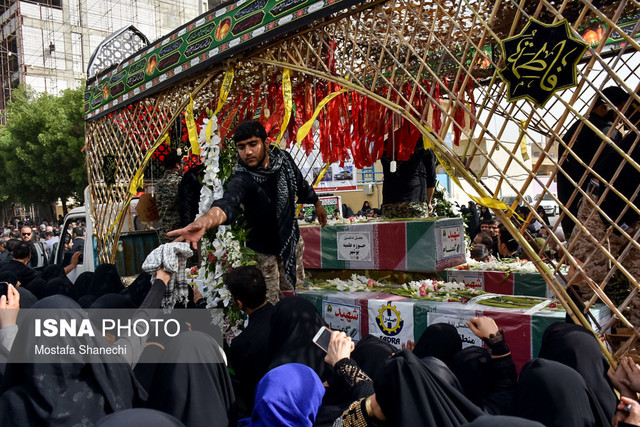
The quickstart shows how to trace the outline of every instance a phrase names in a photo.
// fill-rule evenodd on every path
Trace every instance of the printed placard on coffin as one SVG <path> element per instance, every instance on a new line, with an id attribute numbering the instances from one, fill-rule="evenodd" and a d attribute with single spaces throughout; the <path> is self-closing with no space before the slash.
<path id="1" fill-rule="evenodd" d="M 412 300 L 389 300 L 369 299 L 368 303 L 369 333 L 381 339 L 390 343 L 400 350 L 402 343 L 406 344 L 408 340 L 415 340 L 414 333 L 413 304 Z"/>
<path id="2" fill-rule="evenodd" d="M 366 299 L 361 299 L 362 294 L 358 295 L 355 293 L 346 292 L 348 293 L 333 293 L 326 296 L 322 304 L 322 316 L 330 329 L 343 331 L 355 342 L 359 341 L 363 336 L 362 329 L 363 320 L 362 315 L 367 312 L 367 306 Z M 366 318 L 363 323 L 366 324 Z"/>

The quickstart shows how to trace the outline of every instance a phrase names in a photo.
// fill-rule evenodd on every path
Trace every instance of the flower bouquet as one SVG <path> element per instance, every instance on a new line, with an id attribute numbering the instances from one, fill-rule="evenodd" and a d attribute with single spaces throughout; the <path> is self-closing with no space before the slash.
<path id="1" fill-rule="evenodd" d="M 467 303 L 479 296 L 486 296 L 473 301 L 478 304 L 495 307 L 522 309 L 528 309 L 548 302 L 546 309 L 563 309 L 558 304 L 545 298 L 491 294 L 481 290 L 468 288 L 461 283 L 455 282 L 436 281 L 429 279 L 408 282 L 403 284 L 384 284 L 360 275 L 354 274 L 347 280 L 333 279 L 309 287 L 308 290 L 333 290 L 353 292 L 371 291 L 385 293 L 416 299 L 433 301 Z"/>
<path id="2" fill-rule="evenodd" d="M 241 216 L 232 226 L 221 225 L 207 232 L 202 240 L 203 263 L 195 273 L 205 282 L 203 295 L 207 300 L 207 308 L 213 309 L 214 322 L 220 326 L 228 343 L 244 329 L 245 317 L 233 300 L 231 295 L 224 285 L 223 280 L 223 275 L 234 268 L 246 265 L 256 264 L 256 253 L 246 246 L 247 233 Z M 204 120 L 198 139 L 201 147 L 201 157 L 205 167 L 203 184 L 199 205 L 199 217 L 207 212 L 214 201 L 222 197 L 224 192 L 224 186 L 233 173 L 236 162 L 236 153 L 233 147 L 223 144 L 221 138 L 216 134 L 217 126 L 217 120 L 215 116 Z M 211 135 L 207 138 L 206 128 L 210 119 L 212 122 Z"/>

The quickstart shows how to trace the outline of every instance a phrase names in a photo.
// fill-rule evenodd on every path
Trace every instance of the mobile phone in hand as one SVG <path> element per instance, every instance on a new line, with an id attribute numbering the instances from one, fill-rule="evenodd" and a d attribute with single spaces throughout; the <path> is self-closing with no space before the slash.
<path id="1" fill-rule="evenodd" d="M 8 289 L 9 283 L 7 282 L 0 282 L 0 296 L 4 296 L 3 295 L 8 297 Z"/>
<path id="2" fill-rule="evenodd" d="M 323 326 L 316 334 L 313 339 L 313 342 L 324 351 L 328 354 L 328 350 L 332 332 L 330 329 L 325 326 Z"/>

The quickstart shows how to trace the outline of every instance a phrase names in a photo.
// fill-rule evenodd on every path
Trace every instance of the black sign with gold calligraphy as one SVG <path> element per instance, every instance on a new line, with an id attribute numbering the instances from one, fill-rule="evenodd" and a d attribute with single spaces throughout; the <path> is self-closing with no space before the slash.
<path id="1" fill-rule="evenodd" d="M 588 45 L 581 40 L 571 36 L 570 28 L 567 21 L 563 20 L 551 25 L 545 24 L 531 18 L 520 34 L 501 41 L 505 67 L 499 71 L 500 76 L 508 84 L 508 102 L 525 98 L 542 108 L 556 91 L 562 90 L 576 85 L 576 66 L 586 50 Z"/>
<path id="2" fill-rule="evenodd" d="M 115 182 L 115 176 L 117 167 L 116 156 L 109 154 L 103 156 L 103 163 L 101 169 L 104 181 L 107 186 L 113 185 Z"/>

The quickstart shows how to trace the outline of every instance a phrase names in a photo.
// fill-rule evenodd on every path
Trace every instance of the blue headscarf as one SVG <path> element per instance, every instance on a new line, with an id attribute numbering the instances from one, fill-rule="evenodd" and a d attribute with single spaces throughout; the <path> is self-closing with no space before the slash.
<path id="1" fill-rule="evenodd" d="M 247 418 L 240 421 L 240 426 L 265 427 L 280 425 L 285 425 L 301 427 L 313 425 L 325 392 L 323 384 L 317 374 L 310 368 L 304 365 L 296 363 L 290 363 L 272 369 L 261 379 L 256 388 L 255 403 L 251 418 Z"/>

